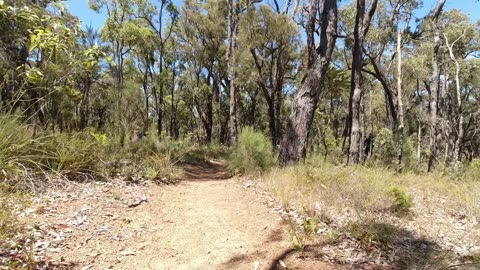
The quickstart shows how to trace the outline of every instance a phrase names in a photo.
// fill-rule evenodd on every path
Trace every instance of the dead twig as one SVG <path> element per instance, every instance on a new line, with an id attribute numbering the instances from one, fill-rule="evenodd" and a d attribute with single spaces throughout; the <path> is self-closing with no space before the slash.
<path id="1" fill-rule="evenodd" d="M 148 202 L 147 198 L 145 196 L 135 202 L 132 203 L 128 205 L 128 208 L 132 208 L 136 207 L 140 205 L 144 202 Z"/>

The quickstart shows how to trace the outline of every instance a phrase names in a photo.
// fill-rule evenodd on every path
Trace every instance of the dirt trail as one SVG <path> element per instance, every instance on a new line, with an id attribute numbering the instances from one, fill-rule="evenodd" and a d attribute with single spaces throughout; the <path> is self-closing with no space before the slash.
<path id="1" fill-rule="evenodd" d="M 107 201 L 99 201 L 98 197 L 86 195 L 85 190 L 80 196 L 86 197 L 71 201 L 66 200 L 59 208 L 43 217 L 50 217 L 43 221 L 44 228 L 59 227 L 60 217 L 85 215 L 86 222 L 80 222 L 60 246 L 62 252 L 51 255 L 67 262 L 75 262 L 78 269 L 277 269 L 279 259 L 283 260 L 290 269 L 337 269 L 320 262 L 319 258 L 303 258 L 289 249 L 291 242 L 287 232 L 288 228 L 277 214 L 266 205 L 266 199 L 240 185 L 236 180 L 230 178 L 220 163 L 211 162 L 207 164 L 190 165 L 186 169 L 187 179 L 175 185 L 166 186 L 148 185 L 144 187 L 130 186 L 128 190 L 109 184 L 103 185 L 100 189 Z M 148 194 L 148 202 L 133 208 L 126 208 L 124 203 L 140 193 Z M 133 195 L 124 200 L 117 197 L 121 194 L 127 198 L 130 191 Z"/>
<path id="2" fill-rule="evenodd" d="M 271 213 L 254 194 L 244 191 L 233 183 L 218 164 L 187 167 L 188 179 L 175 186 L 164 187 L 159 196 L 152 199 L 147 207 L 135 214 L 145 222 L 146 227 L 150 228 L 150 232 L 146 239 L 148 246 L 141 256 L 127 257 L 118 269 L 253 269 L 256 261 L 260 263 L 263 269 L 269 264 L 273 257 L 288 248 L 289 242 L 284 236 L 281 218 Z"/>

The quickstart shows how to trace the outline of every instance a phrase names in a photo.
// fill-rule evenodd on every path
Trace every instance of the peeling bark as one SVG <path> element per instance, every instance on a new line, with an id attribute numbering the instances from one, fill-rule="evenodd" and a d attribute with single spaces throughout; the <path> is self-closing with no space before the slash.
<path id="1" fill-rule="evenodd" d="M 309 5 L 309 15 L 307 29 L 307 40 L 309 53 L 308 68 L 293 102 L 291 112 L 286 127 L 285 133 L 282 140 L 280 150 L 280 162 L 285 165 L 291 162 L 295 162 L 305 158 L 308 141 L 308 137 L 311 127 L 315 110 L 316 110 L 322 86 L 331 58 L 332 53 L 335 45 L 337 30 L 337 5 L 336 0 L 321 0 L 319 5 L 317 0 L 310 0 Z M 320 45 L 315 49 L 314 37 L 316 17 L 320 7 L 319 6 L 323 7 L 320 11 L 321 30 L 320 35 Z"/>

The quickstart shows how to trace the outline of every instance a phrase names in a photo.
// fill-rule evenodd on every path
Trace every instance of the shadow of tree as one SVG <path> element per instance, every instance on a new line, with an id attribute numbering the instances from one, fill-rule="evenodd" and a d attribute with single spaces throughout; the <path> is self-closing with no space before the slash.
<path id="1" fill-rule="evenodd" d="M 193 162 L 189 164 L 185 164 L 184 169 L 185 180 L 190 181 L 200 181 L 221 180 L 226 180 L 232 177 L 231 173 L 226 169 L 224 164 L 217 162 L 207 161 L 205 162 Z"/>
<path id="2" fill-rule="evenodd" d="M 372 257 L 368 258 L 349 258 L 351 262 L 339 261 L 334 262 L 343 269 L 389 269 L 393 270 L 426 269 L 436 270 L 445 269 L 480 269 L 480 264 L 464 263 L 456 264 L 458 257 L 455 253 L 450 250 L 442 249 L 438 243 L 419 236 L 415 233 L 389 224 L 378 222 L 369 221 L 361 223 L 354 223 L 345 228 L 341 229 L 341 231 L 349 232 L 350 236 L 340 240 L 334 244 L 328 244 L 324 242 L 318 244 L 306 245 L 301 252 L 289 248 L 272 260 L 268 268 L 269 270 L 284 269 L 280 265 L 280 261 L 288 261 L 290 258 L 295 257 L 308 261 L 327 261 L 331 260 L 331 253 L 326 253 L 324 247 L 331 251 L 338 252 L 341 258 L 341 253 L 344 252 L 345 245 L 339 245 L 348 241 L 352 241 L 352 246 L 358 250 L 358 252 L 362 251 L 369 255 L 377 254 L 377 258 Z M 382 260 L 378 261 L 378 254 L 381 256 Z"/>

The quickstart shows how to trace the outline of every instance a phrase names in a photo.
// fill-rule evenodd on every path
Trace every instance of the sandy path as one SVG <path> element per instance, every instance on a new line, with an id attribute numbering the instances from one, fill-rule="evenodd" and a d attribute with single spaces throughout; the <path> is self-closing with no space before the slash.
<path id="1" fill-rule="evenodd" d="M 230 179 L 223 179 L 223 172 L 215 166 L 206 168 L 198 167 L 190 168 L 190 174 L 189 181 L 184 181 L 175 186 L 163 187 L 158 197 L 151 199 L 148 206 L 134 214 L 143 220 L 144 226 L 151 228 L 145 242 L 147 246 L 144 250 L 142 255 L 127 257 L 116 268 L 123 269 L 254 269 L 255 261 L 259 262 L 262 270 L 268 268 L 276 256 L 288 249 L 290 243 L 284 231 L 281 218 L 266 207 L 260 198 L 253 193 L 244 190 Z"/>
<path id="2" fill-rule="evenodd" d="M 69 266 L 65 269 L 163 269 L 278 269 L 278 260 L 282 259 L 290 269 L 335 269 L 321 262 L 321 256 L 296 253 L 288 249 L 291 243 L 288 231 L 288 227 L 274 210 L 268 207 L 266 198 L 242 186 L 235 179 L 229 179 L 223 167 L 217 163 L 187 166 L 187 179 L 171 186 L 149 184 L 143 185 L 128 185 L 123 182 L 97 182 L 82 184 L 63 191 L 50 194 L 51 201 L 47 204 L 43 213 L 33 217 L 39 228 L 37 243 L 49 243 L 45 257 L 57 262 L 63 261 Z M 140 196 L 147 196 L 148 202 L 132 208 L 126 206 Z"/>

